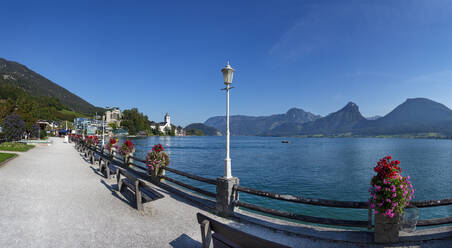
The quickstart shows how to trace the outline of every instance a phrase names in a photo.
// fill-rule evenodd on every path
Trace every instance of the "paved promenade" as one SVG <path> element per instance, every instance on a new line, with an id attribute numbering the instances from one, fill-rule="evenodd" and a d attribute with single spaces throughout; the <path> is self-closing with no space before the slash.
<path id="1" fill-rule="evenodd" d="M 115 184 L 114 180 L 109 181 L 97 175 L 75 150 L 72 144 L 62 143 L 62 139 L 53 139 L 53 144 L 49 146 L 39 145 L 0 168 L 0 247 L 200 247 L 200 235 L 199 226 L 196 220 L 196 213 L 203 211 L 177 200 L 166 194 L 165 197 L 147 205 L 145 210 L 142 214 L 125 202 L 123 197 L 117 194 L 111 186 Z"/>
<path id="2" fill-rule="evenodd" d="M 20 155 L 0 168 L 0 247 L 201 247 L 200 227 L 196 219 L 196 212 L 207 213 L 178 197 L 158 188 L 166 197 L 147 204 L 144 211 L 140 212 L 133 208 L 121 194 L 117 194 L 113 187 L 117 183 L 113 180 L 107 180 L 96 173 L 95 169 L 80 156 L 72 144 L 62 143 L 63 139 L 53 138 L 53 145 L 38 145 L 33 149 Z M 264 228 L 235 223 L 222 219 L 236 227 L 272 240 L 295 247 L 375 247 L 373 246 L 321 241 L 276 233 Z M 428 243 L 428 247 L 440 247 L 451 242 Z"/>

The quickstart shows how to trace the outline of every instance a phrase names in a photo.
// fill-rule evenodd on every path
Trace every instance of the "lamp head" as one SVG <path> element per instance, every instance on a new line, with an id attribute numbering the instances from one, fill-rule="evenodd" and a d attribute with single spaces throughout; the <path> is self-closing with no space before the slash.
<path id="1" fill-rule="evenodd" d="M 230 65 L 228 60 L 227 65 L 220 71 L 223 73 L 224 83 L 225 84 L 227 85 L 232 83 L 233 77 L 233 75 L 235 71 Z"/>

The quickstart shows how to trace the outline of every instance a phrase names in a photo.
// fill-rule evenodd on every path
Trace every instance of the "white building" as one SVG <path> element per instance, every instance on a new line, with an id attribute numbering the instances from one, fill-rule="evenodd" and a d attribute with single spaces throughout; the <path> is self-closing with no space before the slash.
<path id="1" fill-rule="evenodd" d="M 115 123 L 117 127 L 120 127 L 120 121 L 122 116 L 120 111 L 119 108 L 115 107 L 111 108 L 107 107 L 107 111 L 105 113 L 105 118 L 107 125 L 111 123 Z"/>
<path id="2" fill-rule="evenodd" d="M 185 131 L 181 126 L 177 127 L 171 124 L 170 116 L 167 112 L 164 117 L 164 122 L 157 123 L 153 122 L 150 123 L 150 127 L 153 129 L 159 128 L 158 129 L 159 131 L 165 134 L 169 134 L 167 132 L 175 128 L 174 132 L 175 136 L 185 136 Z"/>
<path id="3" fill-rule="evenodd" d="M 164 122 L 157 123 L 153 123 L 149 126 L 153 129 L 157 128 L 158 127 L 160 132 L 165 133 L 166 130 L 171 130 L 171 126 L 170 117 L 168 113 L 166 113 L 164 117 Z"/>
<path id="4" fill-rule="evenodd" d="M 159 123 L 159 129 L 161 132 L 165 132 L 167 130 L 171 130 L 171 128 L 170 117 L 168 113 L 166 113 L 164 117 L 164 122 Z"/>

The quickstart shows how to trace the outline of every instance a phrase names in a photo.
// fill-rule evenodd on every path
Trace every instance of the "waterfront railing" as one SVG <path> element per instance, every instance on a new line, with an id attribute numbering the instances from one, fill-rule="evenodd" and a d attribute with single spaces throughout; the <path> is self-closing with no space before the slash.
<path id="1" fill-rule="evenodd" d="M 149 175 L 145 176 L 152 179 L 152 181 L 161 183 L 165 180 L 190 190 L 206 196 L 215 198 L 216 194 L 194 186 L 190 185 L 171 177 L 167 176 L 165 172 L 170 172 L 187 178 L 212 185 L 217 185 L 215 180 L 202 177 L 191 174 L 167 167 L 162 167 L 161 170 L 163 170 L 162 175 L 158 176 L 154 179 L 150 178 L 153 176 Z M 146 161 L 136 157 L 130 157 L 135 161 L 142 162 L 140 163 L 146 164 Z M 131 165 L 139 168 L 142 170 L 148 170 L 148 168 L 138 165 L 132 162 Z"/>
<path id="2" fill-rule="evenodd" d="M 139 172 L 140 175 L 153 183 L 162 184 L 166 181 L 185 188 L 204 196 L 215 198 L 216 210 L 217 213 L 224 216 L 236 216 L 234 210 L 237 206 L 243 208 L 268 215 L 278 217 L 304 222 L 332 226 L 340 226 L 372 229 L 374 225 L 372 221 L 373 217 L 373 212 L 368 201 L 342 201 L 312 198 L 303 197 L 264 191 L 238 185 L 238 180 L 230 180 L 231 186 L 224 185 L 225 178 L 219 178 L 216 180 L 198 176 L 172 168 L 167 167 L 163 167 L 164 172 L 157 178 L 153 178 L 147 173 L 146 161 L 136 157 L 129 157 L 134 162 L 125 161 L 121 162 L 124 158 L 107 154 L 104 151 L 101 147 L 89 147 L 81 140 L 75 140 L 76 146 L 85 149 L 91 150 L 100 156 L 109 159 L 114 163 L 118 164 L 125 168 L 132 169 Z M 265 198 L 281 201 L 324 207 L 328 207 L 348 209 L 367 209 L 367 220 L 352 220 L 318 217 L 288 212 L 256 205 L 251 203 L 239 200 L 239 192 Z M 412 201 L 408 207 L 426 208 L 446 206 L 452 205 L 452 198 L 448 199 L 419 201 Z M 168 176 L 165 172 L 169 172 L 186 178 L 207 184 L 216 186 L 216 193 L 197 187 Z M 446 225 L 452 224 L 452 216 L 443 218 L 431 219 L 424 219 L 418 220 L 416 226 L 420 227 Z"/>
<path id="3" fill-rule="evenodd" d="M 272 215 L 295 220 L 305 222 L 335 226 L 360 227 L 366 227 L 370 230 L 372 227 L 372 212 L 367 202 L 340 201 L 320 199 L 301 197 L 300 196 L 286 195 L 263 191 L 237 185 L 234 185 L 233 190 L 235 193 L 235 197 L 234 204 L 237 206 Z M 258 196 L 284 201 L 319 206 L 341 208 L 368 209 L 368 220 L 349 220 L 326 218 L 303 215 L 283 211 L 259 206 L 238 200 L 238 192 L 241 192 Z"/>
<path id="4" fill-rule="evenodd" d="M 169 172 L 194 180 L 204 183 L 212 185 L 216 185 L 216 180 L 198 176 L 171 168 L 167 167 L 162 167 L 163 173 L 161 175 L 154 177 L 148 174 L 148 169 L 146 165 L 146 161 L 140 158 L 132 156 L 128 157 L 126 162 L 124 157 L 114 154 L 110 154 L 105 151 L 101 145 L 93 146 L 88 146 L 83 140 L 78 143 L 86 149 L 89 150 L 101 157 L 108 160 L 112 163 L 123 168 L 130 169 L 140 176 L 144 179 L 153 183 L 160 184 L 165 184 L 165 181 L 167 181 L 174 184 L 207 197 L 215 198 L 217 194 L 206 190 L 183 182 L 167 175 L 165 172 Z M 216 202 L 210 202 L 214 204 Z"/>

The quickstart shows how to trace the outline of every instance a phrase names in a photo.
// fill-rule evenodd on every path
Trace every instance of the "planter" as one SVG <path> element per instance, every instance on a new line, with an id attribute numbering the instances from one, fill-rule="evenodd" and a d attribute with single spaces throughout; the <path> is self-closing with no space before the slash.
<path id="1" fill-rule="evenodd" d="M 388 217 L 381 214 L 376 214 L 375 217 L 374 240 L 377 243 L 391 243 L 398 242 L 399 240 L 400 219 L 400 215 L 396 214 L 393 218 Z"/>
<path id="2" fill-rule="evenodd" d="M 151 181 L 155 183 L 164 182 L 164 181 L 165 180 L 160 177 L 165 175 L 165 170 L 161 168 L 155 168 L 155 170 L 150 170 L 150 173 Z"/>

